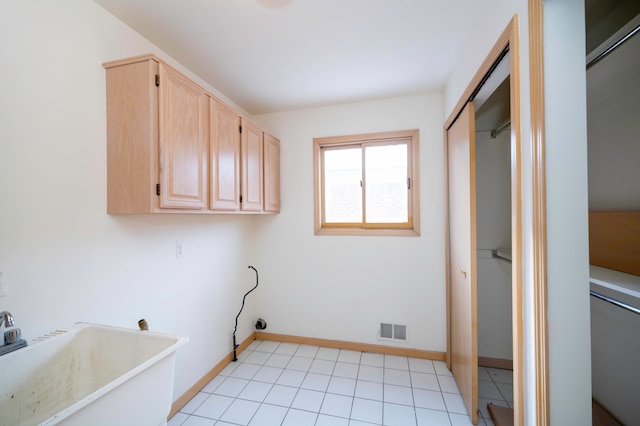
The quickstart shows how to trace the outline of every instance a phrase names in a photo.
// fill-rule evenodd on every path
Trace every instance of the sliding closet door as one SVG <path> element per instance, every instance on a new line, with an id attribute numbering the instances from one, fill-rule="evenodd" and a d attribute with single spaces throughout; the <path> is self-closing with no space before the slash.
<path id="1" fill-rule="evenodd" d="M 477 315 L 476 232 L 475 132 L 475 114 L 473 102 L 469 102 L 447 132 L 448 166 L 449 227 L 450 303 L 450 349 L 451 369 L 473 423 L 477 425 L 478 419 Z"/>

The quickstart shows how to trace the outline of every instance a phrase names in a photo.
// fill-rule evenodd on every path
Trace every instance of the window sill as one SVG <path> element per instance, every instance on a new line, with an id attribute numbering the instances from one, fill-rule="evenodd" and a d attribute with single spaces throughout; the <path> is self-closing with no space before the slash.
<path id="1" fill-rule="evenodd" d="M 419 230 L 413 229 L 373 229 L 351 228 L 322 228 L 317 230 L 316 228 L 315 235 L 353 236 L 420 236 Z"/>

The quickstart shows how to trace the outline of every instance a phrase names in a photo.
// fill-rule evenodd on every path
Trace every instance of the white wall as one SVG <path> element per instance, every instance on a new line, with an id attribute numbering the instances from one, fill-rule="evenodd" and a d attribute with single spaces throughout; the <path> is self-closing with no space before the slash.
<path id="1" fill-rule="evenodd" d="M 254 116 L 255 120 L 281 139 L 282 212 L 277 216 L 258 218 L 255 250 L 260 254 L 259 268 L 265 284 L 257 290 L 259 314 L 268 321 L 270 332 L 377 344 L 388 343 L 377 340 L 377 329 L 380 322 L 390 322 L 410 325 L 410 347 L 435 351 L 445 351 L 444 208 L 442 116 L 442 97 L 439 93 Z M 421 237 L 315 236 L 313 213 L 313 164 L 312 141 L 316 137 L 411 129 L 420 129 Z"/>
<path id="2" fill-rule="evenodd" d="M 231 334 L 243 293 L 254 284 L 254 274 L 246 267 L 252 261 L 251 238 L 252 219 L 247 217 L 133 216 L 107 216 L 106 211 L 106 150 L 105 73 L 101 64 L 106 61 L 151 52 L 163 55 L 159 50 L 91 1 L 33 1 L 0 3 L 0 51 L 2 55 L 2 75 L 0 91 L 0 263 L 8 263 L 9 295 L 0 299 L 0 310 L 10 310 L 27 340 L 80 320 L 136 328 L 138 319 L 146 318 L 152 330 L 189 335 L 191 342 L 178 351 L 174 399 L 181 395 L 232 349 Z M 251 300 L 237 336 L 243 340 L 252 330 Z M 176 261 L 175 246 L 177 240 L 184 242 L 185 258 Z"/>
<path id="3" fill-rule="evenodd" d="M 640 157 L 640 144 L 637 139 L 640 132 L 640 123 L 638 119 L 640 112 L 640 78 L 636 78 L 635 81 L 625 82 L 603 99 L 589 99 L 588 112 L 588 122 L 589 190 L 589 209 L 596 211 L 640 210 L 640 168 L 638 164 Z M 606 68 L 606 60 L 597 65 Z"/>

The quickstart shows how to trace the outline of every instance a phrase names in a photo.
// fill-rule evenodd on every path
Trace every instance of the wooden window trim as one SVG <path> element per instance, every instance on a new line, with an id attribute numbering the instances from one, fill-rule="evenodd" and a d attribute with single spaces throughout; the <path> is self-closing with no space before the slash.
<path id="1" fill-rule="evenodd" d="M 419 198 L 420 190 L 419 167 L 419 130 L 415 130 L 396 131 L 318 138 L 314 138 L 313 158 L 314 172 L 314 229 L 315 235 L 345 235 L 358 236 L 362 235 L 379 236 L 420 236 L 420 219 Z M 337 223 L 323 224 L 323 203 L 322 156 L 321 151 L 323 147 L 335 147 L 351 145 L 359 142 L 369 144 L 379 142 L 383 144 L 399 139 L 410 139 L 410 148 L 409 152 L 410 158 L 408 164 L 411 181 L 411 190 L 409 194 L 409 201 L 408 224 L 369 224 L 367 228 L 363 228 L 360 224 L 343 224 Z"/>

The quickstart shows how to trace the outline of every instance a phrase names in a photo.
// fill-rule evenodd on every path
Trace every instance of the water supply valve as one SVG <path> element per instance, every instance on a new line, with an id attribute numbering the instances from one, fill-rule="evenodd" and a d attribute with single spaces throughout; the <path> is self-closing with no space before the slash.
<path id="1" fill-rule="evenodd" d="M 262 330 L 266 329 L 267 325 L 266 321 L 264 319 L 260 318 L 256 321 L 255 328 L 258 330 Z"/>

